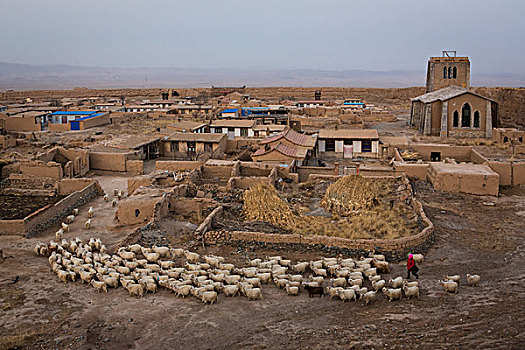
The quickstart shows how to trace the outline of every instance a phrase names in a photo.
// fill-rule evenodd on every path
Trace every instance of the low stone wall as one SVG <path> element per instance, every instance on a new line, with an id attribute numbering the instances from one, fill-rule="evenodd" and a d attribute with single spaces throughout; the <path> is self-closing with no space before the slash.
<path id="1" fill-rule="evenodd" d="M 44 230 L 48 227 L 59 222 L 66 216 L 71 214 L 73 209 L 82 205 L 100 193 L 100 187 L 96 181 L 92 181 L 89 185 L 78 191 L 73 192 L 68 196 L 52 206 L 45 207 L 33 213 L 24 219 L 25 227 L 24 234 L 28 237 L 32 236 Z"/>
<path id="2" fill-rule="evenodd" d="M 252 187 L 261 183 L 266 183 L 270 185 L 271 181 L 269 177 L 233 177 L 228 181 L 228 185 L 230 189 L 248 189 Z"/>
<path id="3" fill-rule="evenodd" d="M 204 163 L 200 161 L 160 161 L 160 160 L 155 163 L 156 170 L 172 171 L 173 172 L 189 170 L 193 170 L 201 167 Z"/>

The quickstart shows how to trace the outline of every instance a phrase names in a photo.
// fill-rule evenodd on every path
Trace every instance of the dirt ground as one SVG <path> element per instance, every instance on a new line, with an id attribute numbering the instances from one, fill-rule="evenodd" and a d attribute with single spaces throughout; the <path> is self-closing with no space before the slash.
<path id="1" fill-rule="evenodd" d="M 525 191 L 506 191 L 498 198 L 436 193 L 429 184 L 420 182 L 415 185 L 416 195 L 422 202 L 429 217 L 436 224 L 436 243 L 426 255 L 426 261 L 420 265 L 421 296 L 419 300 L 405 300 L 389 303 L 383 294 L 373 305 L 367 307 L 361 302 L 344 303 L 327 299 L 310 299 L 304 292 L 296 297 L 288 296 L 271 284 L 263 288 L 263 301 L 250 301 L 245 298 L 220 298 L 218 305 L 205 306 L 195 298 L 179 299 L 165 289 L 141 299 L 130 297 L 123 288 L 109 290 L 107 294 L 99 294 L 94 289 L 79 282 L 64 284 L 51 272 L 47 259 L 35 256 L 31 249 L 36 242 L 52 240 L 56 228 L 51 228 L 37 237 L 27 239 L 14 236 L 0 236 L 0 247 L 3 257 L 0 262 L 0 348 L 41 349 L 220 349 L 243 348 L 255 349 L 390 348 L 484 348 L 519 349 L 525 347 L 525 316 L 522 310 L 525 303 Z M 114 228 L 114 209 L 99 196 L 83 207 L 79 218 L 72 224 L 70 237 L 100 236 L 111 249 L 134 228 Z M 206 252 L 221 255 L 236 263 L 258 256 L 277 254 L 296 260 L 312 259 L 321 255 L 279 251 L 249 251 L 227 246 L 207 247 Z M 437 281 L 446 273 L 455 274 L 478 273 L 483 279 L 479 287 L 460 286 L 459 295 L 448 294 L 440 289 Z M 192 241 L 191 230 L 183 224 L 176 225 L 167 220 L 155 234 L 165 236 L 173 245 L 186 247 L 195 246 L 200 254 L 205 251 Z M 109 194 L 114 188 L 125 188 L 126 179 L 103 173 L 94 176 Z M 87 231 L 81 228 L 90 205 L 95 209 L 94 228 Z M 391 277 L 405 274 L 403 265 L 395 262 Z"/>

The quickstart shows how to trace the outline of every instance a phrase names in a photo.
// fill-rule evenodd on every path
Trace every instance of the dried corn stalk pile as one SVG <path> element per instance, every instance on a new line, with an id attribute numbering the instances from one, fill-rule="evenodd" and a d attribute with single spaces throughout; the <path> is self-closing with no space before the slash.
<path id="1" fill-rule="evenodd" d="M 360 210 L 371 209 L 379 203 L 378 196 L 382 187 L 379 182 L 371 182 L 367 179 L 359 175 L 350 175 L 342 178 L 329 186 L 323 199 L 320 204 L 328 211 L 343 215 L 349 215 L 355 213 Z"/>
<path id="2" fill-rule="evenodd" d="M 295 227 L 297 222 L 297 218 L 286 203 L 280 198 L 275 188 L 270 185 L 262 183 L 249 190 L 244 192 L 244 204 L 243 213 L 246 220 L 251 221 L 264 221 L 281 227 L 288 228 Z"/>

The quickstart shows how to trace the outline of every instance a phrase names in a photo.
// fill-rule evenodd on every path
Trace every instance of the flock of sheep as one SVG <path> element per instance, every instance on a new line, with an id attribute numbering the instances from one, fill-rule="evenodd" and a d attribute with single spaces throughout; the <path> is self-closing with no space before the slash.
<path id="1" fill-rule="evenodd" d="M 262 299 L 262 285 L 272 283 L 285 291 L 288 295 L 295 296 L 300 294 L 302 290 L 309 292 L 309 297 L 329 295 L 331 301 L 334 297 L 344 302 L 362 300 L 368 305 L 375 301 L 378 292 L 384 293 L 389 301 L 402 299 L 403 295 L 408 299 L 421 296 L 419 282 L 404 280 L 401 276 L 387 281 L 381 277 L 381 273 L 390 273 L 390 265 L 382 254 L 372 254 L 368 257 L 359 259 L 325 258 L 315 261 L 294 263 L 290 260 L 277 256 L 251 260 L 242 268 L 226 262 L 223 257 L 210 255 L 201 256 L 197 253 L 182 249 L 162 246 L 145 247 L 135 244 L 120 248 L 115 254 L 110 254 L 99 238 L 91 238 L 87 243 L 78 238 L 68 240 L 62 237 L 65 232 L 69 232 L 69 225 L 78 213 L 78 209 L 74 209 L 73 215 L 68 216 L 55 236 L 56 240 L 47 244 L 39 243 L 33 248 L 37 255 L 47 256 L 52 269 L 64 283 L 78 279 L 93 286 L 98 291 L 107 292 L 108 287 L 113 288 L 124 287 L 132 295 L 141 297 L 147 292 L 155 293 L 158 287 L 167 288 L 180 297 L 193 296 L 208 304 L 217 303 L 220 292 L 228 297 L 242 295 L 251 300 Z M 440 283 L 447 292 L 457 293 L 460 279 L 460 275 L 446 276 Z M 467 274 L 467 280 L 470 285 L 478 285 L 480 276 Z M 94 211 L 90 206 L 85 227 L 89 228 Z M 414 254 L 414 259 L 418 262 L 423 262 L 422 254 Z M 123 193 L 115 190 L 115 196 L 121 197 Z M 104 195 L 104 201 L 108 202 L 108 196 Z"/>

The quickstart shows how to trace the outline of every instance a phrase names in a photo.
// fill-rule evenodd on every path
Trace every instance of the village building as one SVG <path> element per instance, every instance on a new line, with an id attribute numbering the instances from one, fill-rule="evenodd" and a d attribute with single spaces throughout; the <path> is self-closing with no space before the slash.
<path id="1" fill-rule="evenodd" d="M 310 100 L 312 101 L 306 100 L 308 101 L 298 101 L 295 105 L 299 108 L 312 108 L 323 107 L 327 104 L 323 101 L 319 100 Z"/>
<path id="2" fill-rule="evenodd" d="M 229 108 L 227 109 L 226 109 L 221 112 L 220 113 L 220 117 L 223 118 L 235 118 L 239 117 L 240 113 L 240 109 L 238 108 Z"/>
<path id="3" fill-rule="evenodd" d="M 368 158 L 380 158 L 379 136 L 377 130 L 373 129 L 320 129 L 318 137 L 318 152 L 320 157 L 324 159 L 328 159 L 355 158 L 359 157 Z"/>
<path id="4" fill-rule="evenodd" d="M 223 133 L 228 135 L 228 139 L 232 140 L 236 137 L 254 137 L 254 132 L 253 128 L 256 122 L 253 120 L 243 120 L 223 119 L 213 121 L 210 125 L 210 133 Z"/>
<path id="5" fill-rule="evenodd" d="M 166 126 L 166 128 L 172 131 L 182 132 L 197 133 L 204 133 L 208 132 L 209 127 L 208 123 L 186 120 L 181 120 L 180 119 L 171 123 Z"/>
<path id="6" fill-rule="evenodd" d="M 54 131 L 82 130 L 93 127 L 110 124 L 111 120 L 109 114 L 103 112 L 82 110 L 84 111 L 58 111 L 51 114 L 49 118 L 49 130 Z"/>
<path id="7" fill-rule="evenodd" d="M 190 115 L 194 113 L 201 113 L 206 115 L 211 114 L 212 110 L 213 112 L 213 107 L 210 105 L 204 105 L 182 104 L 178 104 L 167 107 L 168 109 L 167 114 L 184 115 Z"/>
<path id="8" fill-rule="evenodd" d="M 317 142 L 317 135 L 308 135 L 302 134 L 291 129 L 288 129 L 282 132 L 266 138 L 258 143 L 260 148 L 250 156 L 253 160 L 258 162 L 263 161 L 268 162 L 289 163 L 295 159 L 297 165 L 306 165 L 310 159 L 316 158 L 317 154 L 316 148 Z"/>
<path id="9" fill-rule="evenodd" d="M 412 99 L 411 114 L 410 122 L 412 126 L 418 129 L 421 134 L 428 135 L 433 135 L 443 137 L 469 137 L 488 138 L 492 137 L 492 128 L 498 126 L 498 103 L 495 101 L 472 92 L 464 88 L 456 86 L 450 86 L 445 88 L 422 95 Z"/>
<path id="10" fill-rule="evenodd" d="M 12 115 L 0 114 L 0 129 L 7 131 L 14 131 L 27 132 L 40 131 L 44 129 L 47 125 L 47 119 L 48 113 L 42 112 L 32 111 L 28 111 Z"/>
<path id="11" fill-rule="evenodd" d="M 165 137 L 161 141 L 161 153 L 162 157 L 178 160 L 186 160 L 209 159 L 215 154 L 221 154 L 225 152 L 227 139 L 226 134 L 220 133 L 202 133 L 177 132 Z"/>
<path id="12" fill-rule="evenodd" d="M 258 124 L 252 127 L 254 137 L 266 137 L 271 136 L 284 131 L 287 127 L 286 125 L 274 124 Z"/>

